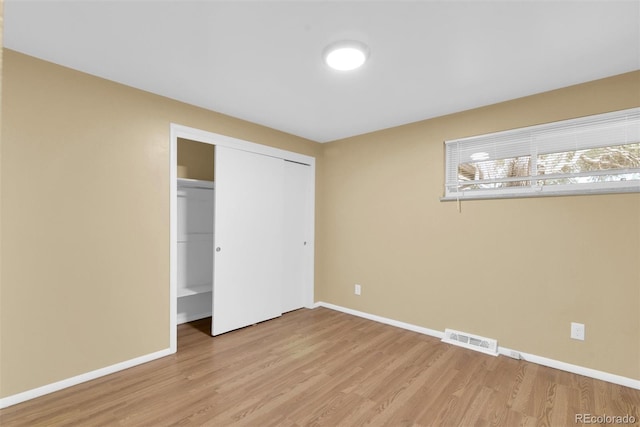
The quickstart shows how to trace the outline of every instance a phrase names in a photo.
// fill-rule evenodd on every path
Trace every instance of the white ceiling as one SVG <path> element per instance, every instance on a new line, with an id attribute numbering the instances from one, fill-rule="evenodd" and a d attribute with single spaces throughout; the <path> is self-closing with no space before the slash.
<path id="1" fill-rule="evenodd" d="M 338 139 L 640 69 L 640 1 L 374 1 L 187 1 L 133 0 L 127 1 L 5 0 L 5 47 L 121 83 L 321 142 Z M 369 45 L 371 58 L 360 71 L 334 72 L 321 63 L 321 52 L 326 45 L 340 39 L 357 39 Z"/>

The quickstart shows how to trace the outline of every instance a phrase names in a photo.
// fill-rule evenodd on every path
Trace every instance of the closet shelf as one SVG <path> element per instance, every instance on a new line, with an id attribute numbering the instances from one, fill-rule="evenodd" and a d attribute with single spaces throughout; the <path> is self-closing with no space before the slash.
<path id="1" fill-rule="evenodd" d="M 177 178 L 177 184 L 179 188 L 181 187 L 185 188 L 189 187 L 196 188 L 211 189 L 215 188 L 215 182 L 202 180 L 182 178 Z"/>
<path id="2" fill-rule="evenodd" d="M 212 283 L 208 283 L 202 285 L 186 287 L 183 288 L 179 287 L 177 289 L 177 297 L 183 297 L 187 296 L 200 294 L 208 292 L 212 292 Z"/>

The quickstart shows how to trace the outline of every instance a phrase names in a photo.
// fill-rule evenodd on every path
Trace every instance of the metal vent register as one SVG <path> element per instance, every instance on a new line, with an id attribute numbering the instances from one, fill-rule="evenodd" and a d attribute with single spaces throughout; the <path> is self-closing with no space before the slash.
<path id="1" fill-rule="evenodd" d="M 445 329 L 445 334 L 442 340 L 444 342 L 470 349 L 494 356 L 498 356 L 498 349 L 497 340 L 479 336 L 467 333 L 449 329 Z"/>

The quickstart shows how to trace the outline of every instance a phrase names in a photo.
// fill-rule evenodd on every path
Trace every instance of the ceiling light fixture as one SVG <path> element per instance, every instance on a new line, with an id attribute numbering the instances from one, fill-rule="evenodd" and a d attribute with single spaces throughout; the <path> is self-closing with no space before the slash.
<path id="1" fill-rule="evenodd" d="M 341 71 L 346 71 L 353 70 L 362 66 L 369 56 L 369 49 L 364 43 L 357 41 L 340 41 L 331 44 L 324 49 L 323 56 L 324 60 L 327 65 L 333 69 Z"/>

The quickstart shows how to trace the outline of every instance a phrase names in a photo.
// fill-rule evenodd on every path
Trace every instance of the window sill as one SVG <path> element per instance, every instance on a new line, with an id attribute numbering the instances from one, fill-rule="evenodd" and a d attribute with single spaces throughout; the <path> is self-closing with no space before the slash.
<path id="1" fill-rule="evenodd" d="M 441 202 L 455 201 L 506 199 L 530 198 L 543 197 L 554 197 L 571 196 L 590 195 L 617 194 L 640 193 L 640 186 L 600 189 L 586 189 L 569 191 L 561 190 L 527 189 L 527 191 L 517 193 L 511 192 L 507 194 L 500 194 L 500 192 L 493 192 L 489 193 L 485 192 L 480 193 L 472 192 L 468 192 L 444 196 L 440 198 Z"/>

